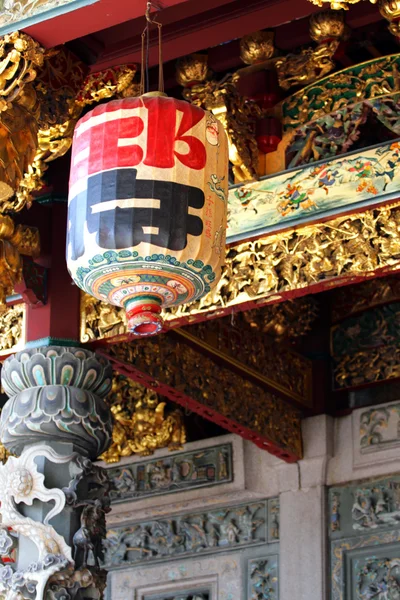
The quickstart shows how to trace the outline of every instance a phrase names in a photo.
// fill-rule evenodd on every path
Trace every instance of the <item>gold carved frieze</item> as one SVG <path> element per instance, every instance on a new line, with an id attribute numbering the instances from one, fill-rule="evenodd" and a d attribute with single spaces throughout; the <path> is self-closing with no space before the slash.
<path id="1" fill-rule="evenodd" d="M 0 310 L 5 308 L 6 297 L 13 293 L 15 285 L 20 282 L 22 277 L 23 255 L 35 258 L 40 254 L 40 241 L 38 229 L 23 225 L 16 225 L 10 216 L 0 215 Z"/>
<path id="2" fill-rule="evenodd" d="M 203 322 L 179 329 L 176 334 L 205 350 L 211 355 L 240 371 L 246 376 L 250 376 L 259 384 L 288 397 L 295 402 L 307 407 L 312 407 L 312 362 L 289 348 L 282 344 L 278 345 L 275 340 L 266 336 L 261 327 L 254 328 L 248 320 L 254 314 L 253 319 L 261 318 L 264 311 L 268 312 L 268 306 L 256 311 L 236 314 L 234 318 L 226 317 Z"/>
<path id="3" fill-rule="evenodd" d="M 332 294 L 332 322 L 337 323 L 352 316 L 382 305 L 395 302 L 400 302 L 400 277 L 396 275 L 389 277 L 384 277 L 368 280 L 350 288 L 339 288 Z"/>
<path id="4" fill-rule="evenodd" d="M 328 289 L 370 276 L 378 272 L 400 270 L 400 202 L 346 216 L 342 216 L 323 223 L 310 225 L 244 243 L 228 248 L 226 252 L 226 261 L 221 279 L 213 291 L 198 302 L 167 310 L 164 315 L 168 327 L 175 327 L 185 323 L 194 322 L 206 316 L 220 316 L 241 307 L 260 306 L 323 289 Z M 81 341 L 86 342 L 126 333 L 126 326 L 121 309 L 106 305 L 83 295 L 81 313 Z"/>
<path id="5" fill-rule="evenodd" d="M 110 346 L 107 353 L 116 369 L 123 367 L 124 373 L 135 379 L 139 375 L 143 380 L 148 379 L 148 387 L 154 389 L 163 386 L 175 401 L 185 406 L 190 401 L 189 408 L 201 413 L 208 418 L 215 419 L 227 428 L 233 430 L 228 424 L 233 422 L 235 431 L 241 435 L 241 428 L 251 432 L 251 439 L 268 450 L 278 448 L 280 455 L 297 459 L 302 456 L 302 446 L 300 420 L 300 412 L 281 397 L 266 390 L 194 349 L 182 339 L 166 334 L 156 337 Z M 208 416 L 208 410 L 212 411 L 213 417 Z"/>
<path id="6" fill-rule="evenodd" d="M 112 444 L 100 458 L 109 463 L 116 463 L 122 458 L 137 454 L 144 456 L 153 454 L 155 450 L 166 447 L 173 451 L 182 449 L 186 439 L 183 413 L 180 409 L 167 407 L 167 403 L 162 401 L 157 394 L 138 383 L 115 373 L 111 391 L 106 400 L 111 410 L 113 417 L 113 425 Z"/>
<path id="7" fill-rule="evenodd" d="M 356 4 L 363 0 L 308 0 L 312 3 L 317 6 L 322 7 L 330 6 L 331 10 L 348 10 L 350 6 Z M 369 0 L 372 4 L 376 4 L 378 0 Z"/>
<path id="8" fill-rule="evenodd" d="M 4 311 L 0 313 L 0 356 L 8 355 L 19 351 L 25 346 L 26 340 L 26 307 L 23 303 L 12 306 L 6 307 Z"/>

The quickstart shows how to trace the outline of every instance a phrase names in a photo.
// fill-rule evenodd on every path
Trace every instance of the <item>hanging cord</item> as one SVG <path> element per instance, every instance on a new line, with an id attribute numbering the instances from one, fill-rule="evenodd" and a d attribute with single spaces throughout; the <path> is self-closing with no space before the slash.
<path id="1" fill-rule="evenodd" d="M 159 62 L 159 72 L 158 91 L 164 92 L 164 79 L 162 57 L 162 24 L 150 16 L 150 12 L 152 8 L 158 8 L 151 3 L 153 2 L 147 2 L 147 6 L 145 14 L 147 23 L 141 37 L 142 39 L 141 74 L 140 90 L 141 94 L 145 93 L 149 91 L 149 59 L 150 37 L 150 25 L 157 25 L 158 29 Z"/>

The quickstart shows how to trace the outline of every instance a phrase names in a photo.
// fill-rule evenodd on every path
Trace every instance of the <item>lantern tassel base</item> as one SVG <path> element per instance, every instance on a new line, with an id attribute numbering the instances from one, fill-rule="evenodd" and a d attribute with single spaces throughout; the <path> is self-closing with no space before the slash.
<path id="1" fill-rule="evenodd" d="M 161 312 L 161 306 L 158 298 L 143 298 L 135 299 L 135 301 L 128 301 L 125 306 L 127 318 L 128 328 L 130 332 L 139 337 L 144 337 L 158 334 L 163 328 L 164 323 L 160 314 Z"/>

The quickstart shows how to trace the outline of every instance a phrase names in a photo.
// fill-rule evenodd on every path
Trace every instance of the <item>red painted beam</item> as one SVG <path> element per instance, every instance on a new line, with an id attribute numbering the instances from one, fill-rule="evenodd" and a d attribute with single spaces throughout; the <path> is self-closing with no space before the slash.
<path id="1" fill-rule="evenodd" d="M 229 41 L 260 29 L 277 27 L 285 23 L 306 17 L 319 9 L 306 0 L 235 0 L 218 7 L 201 13 L 201 18 L 197 15 L 177 21 L 164 27 L 163 36 L 163 58 L 164 62 Z M 141 47 L 140 36 L 134 35 L 129 39 L 124 39 L 108 45 L 106 35 L 102 38 L 106 44 L 102 55 L 92 67 L 93 71 L 99 70 L 127 62 L 141 62 Z M 150 44 L 149 61 L 150 68 L 158 63 L 158 51 L 156 35 Z M 164 20 L 160 15 L 160 21 Z"/>
<path id="2" fill-rule="evenodd" d="M 140 19 L 144 27 L 144 16 L 148 0 L 100 0 L 93 4 L 59 16 L 52 19 L 43 21 L 23 30 L 45 47 L 50 48 L 104 29 L 109 28 L 131 20 Z M 186 4 L 190 0 L 162 0 L 160 3 L 166 11 L 169 7 Z"/>

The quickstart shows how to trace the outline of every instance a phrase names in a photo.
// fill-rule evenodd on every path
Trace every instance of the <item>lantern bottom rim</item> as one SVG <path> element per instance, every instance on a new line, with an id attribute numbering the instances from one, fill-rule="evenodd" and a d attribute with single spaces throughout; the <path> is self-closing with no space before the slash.
<path id="1" fill-rule="evenodd" d="M 163 329 L 164 323 L 160 314 L 161 312 L 161 308 L 160 303 L 155 300 L 152 303 L 151 299 L 146 299 L 145 302 L 136 301 L 127 305 L 126 309 L 128 328 L 131 333 L 139 337 L 144 337 L 158 334 Z"/>

